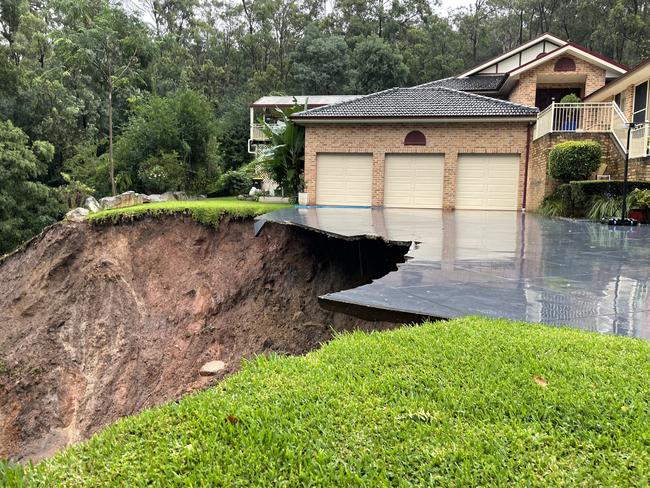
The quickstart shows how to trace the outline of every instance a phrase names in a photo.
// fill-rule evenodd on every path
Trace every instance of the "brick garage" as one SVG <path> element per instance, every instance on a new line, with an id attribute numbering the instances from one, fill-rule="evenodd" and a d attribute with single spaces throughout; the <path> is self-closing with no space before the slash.
<path id="1" fill-rule="evenodd" d="M 316 204 L 317 172 L 317 154 L 336 153 L 371 153 L 373 161 L 372 182 L 372 205 L 383 206 L 385 154 L 404 153 L 419 153 L 444 154 L 443 208 L 451 209 L 455 207 L 457 162 L 459 154 L 519 154 L 518 208 L 522 207 L 525 172 L 527 136 L 529 122 L 484 122 L 412 123 L 306 123 L 305 144 L 305 181 L 310 205 Z M 420 130 L 426 137 L 426 146 L 404 146 L 405 135 L 414 130 Z"/>

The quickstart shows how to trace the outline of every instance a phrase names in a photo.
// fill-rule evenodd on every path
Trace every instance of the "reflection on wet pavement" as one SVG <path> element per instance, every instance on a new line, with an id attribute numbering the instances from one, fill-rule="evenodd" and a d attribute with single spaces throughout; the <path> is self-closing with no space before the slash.
<path id="1" fill-rule="evenodd" d="M 292 208 L 265 214 L 261 219 L 272 222 L 297 225 L 344 238 L 375 236 L 391 241 L 413 242 L 405 263 L 397 270 L 367 285 L 330 294 L 324 297 L 329 301 L 427 316 L 446 318 L 475 314 L 560 325 L 564 324 L 597 331 L 650 339 L 650 302 L 648 290 L 650 279 L 650 225 L 631 228 L 615 228 L 595 223 L 552 219 L 518 212 L 348 208 Z"/>

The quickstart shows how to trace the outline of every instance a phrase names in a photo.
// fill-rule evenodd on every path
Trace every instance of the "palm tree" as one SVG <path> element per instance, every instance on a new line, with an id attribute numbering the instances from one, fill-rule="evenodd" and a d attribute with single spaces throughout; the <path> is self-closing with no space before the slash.
<path id="1" fill-rule="evenodd" d="M 277 109 L 281 119 L 275 124 L 271 125 L 261 119 L 263 132 L 270 142 L 270 146 L 261 155 L 259 159 L 266 171 L 291 199 L 295 200 L 299 191 L 301 191 L 304 156 L 304 129 L 293 122 L 289 117 L 294 113 L 303 110 L 303 107 L 297 105 L 283 110 Z"/>

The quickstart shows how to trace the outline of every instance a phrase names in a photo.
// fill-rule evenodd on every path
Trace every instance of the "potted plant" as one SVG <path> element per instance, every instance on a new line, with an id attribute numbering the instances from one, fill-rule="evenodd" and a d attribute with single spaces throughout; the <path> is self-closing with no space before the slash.
<path id="1" fill-rule="evenodd" d="M 629 218 L 637 220 L 640 224 L 646 224 L 648 221 L 648 210 L 650 207 L 650 190 L 642 190 L 637 188 L 629 194 L 628 203 L 629 212 L 628 214 Z"/>
<path id="2" fill-rule="evenodd" d="M 579 119 L 578 121 L 579 115 L 577 111 L 575 114 L 571 114 L 572 116 L 568 119 L 562 121 L 561 130 L 566 131 L 577 131 Z M 566 95 L 560 100 L 560 103 L 575 104 L 582 102 L 579 97 L 573 93 L 570 94 Z"/>

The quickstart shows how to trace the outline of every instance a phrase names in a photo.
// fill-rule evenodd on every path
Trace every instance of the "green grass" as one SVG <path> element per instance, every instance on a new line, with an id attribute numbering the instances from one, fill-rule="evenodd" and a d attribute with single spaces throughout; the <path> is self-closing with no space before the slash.
<path id="1" fill-rule="evenodd" d="M 263 203 L 238 200 L 234 197 L 227 197 L 192 201 L 176 201 L 146 204 L 123 208 L 106 210 L 89 215 L 88 220 L 93 224 L 103 225 L 135 220 L 148 216 L 155 216 L 175 214 L 188 214 L 196 221 L 205 225 L 216 227 L 224 215 L 243 218 L 252 217 L 290 206 L 286 204 Z"/>
<path id="2" fill-rule="evenodd" d="M 90 440 L 32 468 L 5 468 L 5 484 L 120 486 L 404 486 L 413 485 L 470 486 L 485 485 L 646 486 L 650 471 L 650 342 L 478 317 L 463 319 L 373 334 L 356 333 L 340 336 L 319 350 L 302 357 L 260 357 L 244 365 L 241 371 L 212 389 L 117 422 Z"/>

